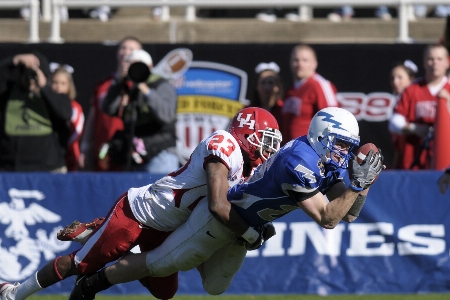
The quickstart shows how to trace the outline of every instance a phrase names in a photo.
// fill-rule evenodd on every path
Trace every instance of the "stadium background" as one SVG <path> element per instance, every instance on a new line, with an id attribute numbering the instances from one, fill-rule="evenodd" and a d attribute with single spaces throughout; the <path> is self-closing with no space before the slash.
<path id="1" fill-rule="evenodd" d="M 448 214 L 450 210 L 448 196 L 438 195 L 436 183 L 440 171 L 409 172 L 405 171 L 385 171 L 374 187 L 361 216 L 353 228 L 343 223 L 336 234 L 326 235 L 299 211 L 279 220 L 277 239 L 249 257 L 227 293 L 240 294 L 356 294 L 449 292 L 449 259 Z M 156 174 L 98 174 L 84 173 L 61 175 L 12 173 L 0 175 L 0 281 L 23 281 L 25 275 L 30 275 L 54 256 L 76 249 L 76 245 L 66 246 L 55 244 L 52 238 L 56 226 L 64 226 L 74 219 L 84 220 L 103 215 L 118 195 L 130 187 L 148 184 L 160 177 Z M 310 43 L 316 50 L 319 62 L 318 72 L 337 86 L 339 92 L 364 94 L 389 93 L 389 72 L 394 62 L 411 58 L 419 67 L 419 74 L 423 72 L 421 60 L 425 43 L 411 44 L 321 44 Z M 143 44 L 156 62 L 172 49 L 183 47 L 191 49 L 195 60 L 221 63 L 246 71 L 248 76 L 247 99 L 251 98 L 255 78 L 253 69 L 260 62 L 276 61 L 280 66 L 286 88 L 291 84 L 288 66 L 290 49 L 297 43 L 231 43 L 174 44 Z M 94 84 L 114 68 L 116 46 L 99 43 L 31 44 L 3 42 L 0 47 L 0 57 L 35 50 L 45 53 L 51 61 L 70 64 L 75 68 L 74 77 L 78 92 L 78 99 L 87 114 Z M 25 208 L 39 205 L 51 212 L 43 222 L 36 219 L 30 224 L 26 224 L 26 238 L 5 236 L 11 224 L 5 215 L 16 213 L 10 209 L 22 201 Z M 362 142 L 370 140 L 381 146 L 388 162 L 391 158 L 392 152 L 386 120 L 371 121 L 361 118 L 360 122 Z M 180 273 L 180 294 L 202 294 L 201 280 L 195 270 Z M 108 293 L 147 293 L 137 283 L 116 286 Z M 64 293 L 70 290 L 73 281 L 67 280 L 45 291 L 45 293 Z M 42 199 L 16 197 L 15 190 L 38 192 Z M 355 247 L 358 243 L 366 246 L 361 248 Z M 24 215 L 26 210 L 16 212 Z"/>
<path id="2" fill-rule="evenodd" d="M 367 95 L 373 93 L 390 93 L 389 81 L 390 69 L 395 62 L 411 59 L 419 66 L 419 74 L 422 74 L 422 52 L 426 44 L 312 44 L 317 53 L 319 63 L 318 73 L 333 82 L 340 93 L 362 93 Z M 93 43 L 88 44 L 72 43 L 67 43 L 59 45 L 51 44 L 16 44 L 3 43 L 0 49 L 0 57 L 36 50 L 46 54 L 50 61 L 68 64 L 75 68 L 74 79 L 78 92 L 77 101 L 80 102 L 86 115 L 89 109 L 90 98 L 96 82 L 110 72 L 115 71 L 115 60 L 116 46 Z M 289 54 L 294 44 L 144 44 L 144 49 L 150 53 L 156 63 L 170 51 L 176 48 L 185 47 L 193 51 L 193 61 L 204 61 L 220 63 L 240 69 L 247 73 L 248 77 L 247 99 L 251 99 L 255 82 L 254 68 L 260 62 L 275 61 L 280 67 L 284 85 L 288 88 L 291 83 L 291 76 L 289 72 Z M 359 119 L 362 143 L 370 141 L 378 145 L 384 152 L 388 166 L 392 158 L 392 147 L 389 133 L 387 129 L 387 115 L 374 123 L 363 119 Z"/>

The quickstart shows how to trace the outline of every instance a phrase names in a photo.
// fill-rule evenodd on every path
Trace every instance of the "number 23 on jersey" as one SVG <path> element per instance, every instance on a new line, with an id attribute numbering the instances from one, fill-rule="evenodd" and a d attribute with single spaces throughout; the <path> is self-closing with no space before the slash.
<path id="1" fill-rule="evenodd" d="M 225 137 L 222 135 L 215 135 L 210 141 L 208 145 L 208 150 L 219 150 L 228 157 L 232 154 L 236 147 L 232 140 L 228 139 L 224 142 Z"/>

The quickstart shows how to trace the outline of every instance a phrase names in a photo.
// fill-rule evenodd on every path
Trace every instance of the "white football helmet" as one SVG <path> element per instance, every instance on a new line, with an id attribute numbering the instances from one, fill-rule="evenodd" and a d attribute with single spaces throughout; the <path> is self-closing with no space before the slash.
<path id="1" fill-rule="evenodd" d="M 348 166 L 348 162 L 352 155 L 351 151 L 354 146 L 358 146 L 360 141 L 358 122 L 352 113 L 344 109 L 336 107 L 329 107 L 321 110 L 315 114 L 311 121 L 307 137 L 309 142 L 314 150 L 321 158 L 325 165 L 332 163 L 333 166 L 345 168 Z M 351 145 L 351 146 L 347 153 L 338 150 L 335 146 L 336 140 L 341 140 Z M 332 152 L 341 159 L 337 162 L 331 159 L 331 151 Z"/>

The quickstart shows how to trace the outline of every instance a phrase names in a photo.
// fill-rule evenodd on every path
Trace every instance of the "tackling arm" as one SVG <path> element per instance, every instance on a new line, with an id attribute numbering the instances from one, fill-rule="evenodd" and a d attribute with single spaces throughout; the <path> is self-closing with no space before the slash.
<path id="1" fill-rule="evenodd" d="M 207 181 L 208 207 L 213 217 L 219 221 L 224 226 L 243 238 L 246 241 L 245 246 L 248 250 L 255 250 L 262 246 L 264 242 L 275 234 L 275 230 L 272 224 L 268 224 L 264 226 L 260 226 L 257 230 L 249 225 L 235 210 L 227 199 L 228 185 L 228 168 L 219 159 L 215 158 L 208 162 L 206 166 L 207 176 Z"/>
<path id="2" fill-rule="evenodd" d="M 250 227 L 240 216 L 234 209 L 231 204 L 227 199 L 228 185 L 228 168 L 218 159 L 212 159 L 207 163 L 206 168 L 207 175 L 208 201 L 209 209 L 212 215 L 223 225 L 237 234 L 240 235 L 244 234 Z"/>

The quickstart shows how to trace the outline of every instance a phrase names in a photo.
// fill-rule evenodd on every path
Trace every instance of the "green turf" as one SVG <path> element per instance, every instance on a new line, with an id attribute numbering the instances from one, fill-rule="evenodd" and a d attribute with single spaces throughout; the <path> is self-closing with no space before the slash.
<path id="1" fill-rule="evenodd" d="M 209 296 L 192 296 L 178 295 L 173 298 L 175 300 L 234 300 L 320 300 L 397 300 L 446 300 L 450 299 L 450 294 L 407 294 L 403 295 L 393 294 L 387 295 L 340 295 L 332 296 L 302 295 L 231 295 Z M 143 295 L 132 295 L 112 296 L 98 295 L 95 300 L 148 300 L 155 299 L 154 297 Z M 28 299 L 32 300 L 67 300 L 67 295 L 44 295 L 40 296 L 33 296 Z"/>

